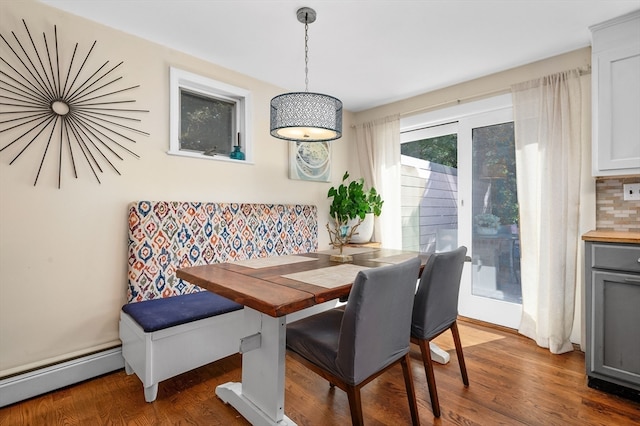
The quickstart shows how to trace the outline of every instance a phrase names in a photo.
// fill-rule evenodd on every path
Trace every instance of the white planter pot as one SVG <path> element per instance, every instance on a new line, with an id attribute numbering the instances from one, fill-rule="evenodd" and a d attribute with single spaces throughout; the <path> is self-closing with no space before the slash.
<path id="1" fill-rule="evenodd" d="M 477 227 L 476 230 L 477 234 L 480 235 L 495 235 L 498 233 L 498 229 L 497 228 Z"/>
<path id="2" fill-rule="evenodd" d="M 356 230 L 356 234 L 353 235 L 350 242 L 357 244 L 361 244 L 369 242 L 372 238 L 374 226 L 374 217 L 373 213 L 369 213 L 365 215 L 365 218 Z M 352 226 L 358 223 L 358 218 L 348 221 L 348 225 Z"/>

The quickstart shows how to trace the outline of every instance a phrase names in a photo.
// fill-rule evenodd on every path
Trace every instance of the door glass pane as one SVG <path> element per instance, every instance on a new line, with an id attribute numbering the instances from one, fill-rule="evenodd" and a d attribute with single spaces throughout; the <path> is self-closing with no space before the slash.
<path id="1" fill-rule="evenodd" d="M 472 246 L 472 294 L 521 304 L 522 296 L 520 282 L 520 265 L 519 218 L 516 187 L 514 129 L 513 122 L 475 128 L 472 132 L 472 207 L 473 223 Z"/>
<path id="2" fill-rule="evenodd" d="M 419 251 L 425 253 L 451 250 L 457 248 L 458 215 L 457 202 L 457 134 L 448 134 L 440 136 L 407 142 L 401 145 L 402 163 L 402 186 L 401 191 L 403 218 L 403 249 Z"/>

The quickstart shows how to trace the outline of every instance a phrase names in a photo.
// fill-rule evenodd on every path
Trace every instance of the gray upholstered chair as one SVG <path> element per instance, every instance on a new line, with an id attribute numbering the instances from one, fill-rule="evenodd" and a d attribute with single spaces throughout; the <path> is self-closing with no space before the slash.
<path id="1" fill-rule="evenodd" d="M 429 345 L 430 341 L 444 332 L 450 329 L 452 333 L 463 382 L 465 386 L 469 385 L 460 338 L 457 326 L 458 300 L 461 276 L 466 255 L 467 248 L 463 246 L 451 251 L 431 254 L 424 268 L 415 297 L 413 309 L 411 331 L 411 342 L 418 344 L 421 350 L 434 416 L 440 418 L 440 409 Z"/>
<path id="2" fill-rule="evenodd" d="M 363 417 L 360 396 L 360 388 L 399 362 L 402 366 L 413 424 L 418 425 L 419 421 L 409 359 L 411 311 L 421 261 L 417 257 L 402 263 L 364 270 L 358 273 L 345 307 L 329 310 L 287 325 L 287 346 L 293 358 L 347 393 L 353 425 L 363 425 Z"/>

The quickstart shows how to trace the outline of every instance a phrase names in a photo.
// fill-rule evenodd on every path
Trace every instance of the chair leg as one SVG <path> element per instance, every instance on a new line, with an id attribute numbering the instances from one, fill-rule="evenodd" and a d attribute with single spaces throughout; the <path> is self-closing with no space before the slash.
<path id="1" fill-rule="evenodd" d="M 452 334 L 456 349 L 457 356 L 461 372 L 463 382 L 465 386 L 469 386 L 469 383 L 466 366 L 464 359 L 460 337 L 459 332 L 457 326 L 457 322 L 454 322 L 451 327 Z"/>
<path id="2" fill-rule="evenodd" d="M 364 426 L 362 407 L 361 402 L 360 391 L 359 387 L 355 386 L 347 386 L 346 391 L 348 398 L 353 426 Z"/>
<path id="3" fill-rule="evenodd" d="M 440 410 L 433 368 L 429 345 L 428 341 L 423 339 L 419 339 L 419 345 L 421 350 L 425 372 L 431 400 L 432 408 L 435 417 L 440 417 Z"/>
<path id="4" fill-rule="evenodd" d="M 403 371 L 408 400 L 412 419 L 412 424 L 415 426 L 419 426 L 420 424 L 418 413 L 418 409 L 417 405 L 413 379 L 411 371 L 410 364 L 409 354 L 408 353 L 402 358 L 401 363 Z"/>

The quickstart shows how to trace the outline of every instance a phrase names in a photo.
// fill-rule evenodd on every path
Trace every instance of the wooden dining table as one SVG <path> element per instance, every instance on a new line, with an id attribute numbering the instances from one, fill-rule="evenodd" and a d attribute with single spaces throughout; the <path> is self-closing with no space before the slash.
<path id="1" fill-rule="evenodd" d="M 343 251 L 353 257 L 353 262 L 343 263 L 331 261 L 330 257 L 336 250 L 295 255 L 280 256 L 184 268 L 177 271 L 177 277 L 244 305 L 244 338 L 240 339 L 239 350 L 242 355 L 242 382 L 231 382 L 220 385 L 216 388 L 216 394 L 220 399 L 236 408 L 239 413 L 254 425 L 296 425 L 284 412 L 286 329 L 286 323 L 337 305 L 338 299 L 346 299 L 359 270 L 397 263 L 419 255 L 424 266 L 429 255 L 414 252 L 379 248 L 357 247 L 345 247 Z"/>

